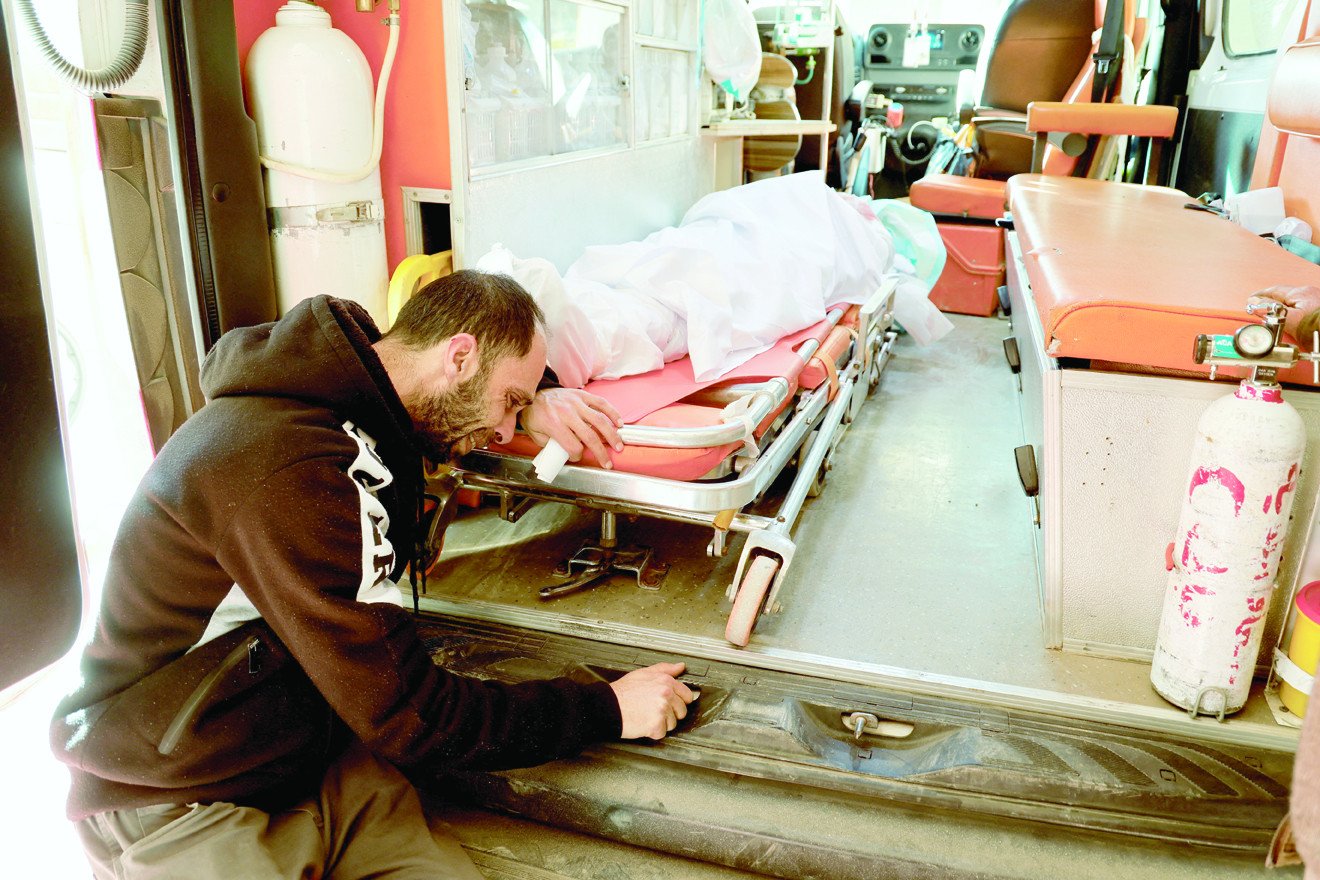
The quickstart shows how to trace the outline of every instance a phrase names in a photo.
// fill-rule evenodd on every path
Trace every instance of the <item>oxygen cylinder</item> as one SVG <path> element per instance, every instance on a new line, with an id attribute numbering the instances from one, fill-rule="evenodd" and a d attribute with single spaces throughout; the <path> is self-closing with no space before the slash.
<path id="1" fill-rule="evenodd" d="M 1226 714 L 1242 709 L 1249 693 L 1301 466 L 1305 440 L 1304 422 L 1275 383 L 1244 380 L 1235 392 L 1211 403 L 1199 420 L 1183 507 L 1168 561 L 1170 570 L 1151 675 L 1153 686 L 1165 699 L 1196 714 Z"/>
<path id="2" fill-rule="evenodd" d="M 288 2 L 276 12 L 276 24 L 255 40 L 246 62 L 247 88 L 262 157 L 285 164 L 342 174 L 364 167 L 373 153 L 373 78 L 365 57 L 352 39 L 332 26 L 329 14 L 306 2 Z M 387 268 L 379 166 L 355 182 L 330 182 L 267 167 L 265 185 L 278 302 L 282 314 L 307 297 L 323 294 L 359 301 L 382 329 L 386 326 Z"/>

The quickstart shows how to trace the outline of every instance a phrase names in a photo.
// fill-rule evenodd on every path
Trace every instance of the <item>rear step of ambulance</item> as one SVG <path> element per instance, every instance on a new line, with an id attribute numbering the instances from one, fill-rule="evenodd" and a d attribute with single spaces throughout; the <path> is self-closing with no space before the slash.
<path id="1" fill-rule="evenodd" d="M 735 868 L 780 877 L 1235 877 L 1258 873 L 1274 829 L 1286 811 L 1293 756 L 1285 751 L 1202 742 L 1116 726 L 909 694 L 706 660 L 692 660 L 686 679 L 702 691 L 695 711 L 663 743 L 604 745 L 579 758 L 521 771 L 459 774 L 442 788 L 463 791 L 478 803 L 561 828 Z M 449 620 L 422 624 L 424 638 L 437 663 L 466 674 L 512 681 L 564 674 L 605 680 L 672 655 L 475 621 Z"/>

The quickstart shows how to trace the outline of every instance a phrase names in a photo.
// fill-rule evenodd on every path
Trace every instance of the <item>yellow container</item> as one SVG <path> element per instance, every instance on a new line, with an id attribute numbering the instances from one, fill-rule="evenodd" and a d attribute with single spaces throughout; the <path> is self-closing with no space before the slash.
<path id="1" fill-rule="evenodd" d="M 1295 601 L 1297 613 L 1287 651 L 1289 659 L 1307 673 L 1315 675 L 1320 657 L 1320 580 L 1308 584 L 1300 590 Z M 1302 693 L 1285 682 L 1281 682 L 1279 693 L 1281 701 L 1291 712 L 1300 717 L 1304 717 L 1309 699 L 1307 695 Z"/>

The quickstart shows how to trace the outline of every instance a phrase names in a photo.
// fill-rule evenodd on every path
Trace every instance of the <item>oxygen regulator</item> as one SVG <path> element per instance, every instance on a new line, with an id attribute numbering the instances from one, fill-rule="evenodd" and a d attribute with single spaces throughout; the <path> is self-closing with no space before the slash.
<path id="1" fill-rule="evenodd" d="M 1271 302 L 1248 305 L 1246 311 L 1252 314 L 1263 313 L 1263 323 L 1247 323 L 1232 334 L 1200 335 L 1196 337 L 1193 354 L 1194 363 L 1210 365 L 1210 378 L 1214 380 L 1219 367 L 1249 367 L 1252 371 L 1250 378 L 1253 383 L 1275 384 L 1275 376 L 1279 370 L 1287 370 L 1303 360 L 1310 361 L 1313 369 L 1314 383 L 1320 383 L 1320 330 L 1313 331 L 1312 352 L 1302 352 L 1298 346 L 1282 343 L 1282 334 L 1288 307 L 1280 303 Z"/>

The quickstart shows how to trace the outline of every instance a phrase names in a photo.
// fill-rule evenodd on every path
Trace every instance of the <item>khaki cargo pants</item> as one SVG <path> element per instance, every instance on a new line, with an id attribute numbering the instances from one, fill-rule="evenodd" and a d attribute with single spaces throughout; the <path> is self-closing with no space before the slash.
<path id="1" fill-rule="evenodd" d="M 416 791 L 396 769 L 371 755 L 364 747 L 354 746 L 329 769 L 319 794 L 284 812 L 274 813 L 223 803 L 200 805 L 164 805 L 96 814 L 76 824 L 96 880 L 163 880 L 168 877 L 195 880 L 268 880 L 300 878 L 351 880 L 358 878 L 482 880 L 478 871 L 453 837 L 435 836 L 423 813 Z"/>

